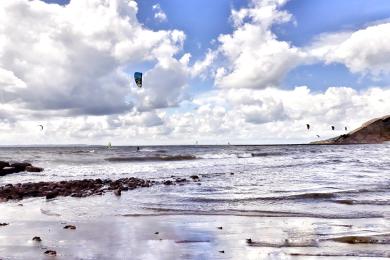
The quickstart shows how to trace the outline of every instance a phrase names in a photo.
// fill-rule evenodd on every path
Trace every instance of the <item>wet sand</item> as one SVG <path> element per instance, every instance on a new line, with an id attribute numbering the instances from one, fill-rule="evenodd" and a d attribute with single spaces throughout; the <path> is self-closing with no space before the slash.
<path id="1" fill-rule="evenodd" d="M 379 232 L 390 228 L 388 219 L 379 218 L 351 219 L 329 219 L 305 217 L 269 217 L 247 216 L 175 214 L 165 215 L 145 215 L 131 216 L 118 214 L 114 216 L 91 217 L 87 215 L 80 218 L 66 217 L 57 212 L 37 207 L 31 204 L 8 203 L 0 205 L 0 210 L 4 213 L 0 218 L 0 223 L 9 223 L 5 226 L 0 226 L 0 259 L 55 259 L 43 253 L 49 250 L 57 251 L 56 259 L 320 259 L 345 259 L 390 257 L 390 233 Z M 68 225 L 74 225 L 75 229 L 63 229 Z M 37 235 L 42 241 L 32 241 Z"/>

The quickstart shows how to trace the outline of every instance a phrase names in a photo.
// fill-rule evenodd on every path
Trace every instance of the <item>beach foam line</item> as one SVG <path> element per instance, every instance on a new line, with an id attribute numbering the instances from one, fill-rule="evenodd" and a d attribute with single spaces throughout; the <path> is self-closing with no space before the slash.
<path id="1" fill-rule="evenodd" d="M 245 210 L 226 210 L 204 211 L 182 210 L 175 209 L 153 208 L 145 207 L 144 209 L 148 210 L 152 210 L 156 212 L 144 213 L 135 213 L 119 214 L 115 216 L 130 217 L 144 217 L 167 216 L 181 216 L 190 215 L 197 216 L 195 215 L 203 216 L 231 216 L 254 217 L 273 217 L 282 218 L 286 217 L 307 218 L 334 219 L 365 219 L 382 218 L 385 216 L 381 214 L 370 213 L 362 214 L 328 214 L 322 214 L 299 212 L 277 211 Z"/>
<path id="2" fill-rule="evenodd" d="M 175 161 L 190 160 L 194 160 L 198 158 L 192 155 L 173 155 L 169 156 L 165 155 L 159 155 L 157 156 L 147 156 L 143 157 L 139 156 L 131 157 L 113 157 L 105 158 L 106 161 L 113 162 L 136 162 L 155 161 Z"/>
<path id="3" fill-rule="evenodd" d="M 385 206 L 390 205 L 390 201 L 384 200 L 363 200 L 345 199 L 340 199 L 336 200 L 331 200 L 331 201 L 339 204 L 352 205 L 370 205 Z"/>
<path id="4" fill-rule="evenodd" d="M 188 198 L 189 201 L 196 202 L 237 202 L 260 201 L 281 201 L 304 200 L 315 200 L 328 199 L 337 198 L 339 194 L 342 194 L 348 191 L 336 191 L 334 192 L 316 192 L 302 193 L 290 195 L 270 196 L 261 196 L 242 198 L 220 198 L 202 197 L 198 197 Z"/>
<path id="5" fill-rule="evenodd" d="M 275 156 L 279 156 L 286 155 L 285 153 L 279 152 L 255 152 L 251 153 L 251 156 L 254 157 L 260 157 Z"/>

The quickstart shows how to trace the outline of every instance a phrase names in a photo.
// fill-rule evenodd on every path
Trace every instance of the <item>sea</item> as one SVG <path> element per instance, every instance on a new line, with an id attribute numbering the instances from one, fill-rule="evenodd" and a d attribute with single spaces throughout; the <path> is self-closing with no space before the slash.
<path id="1" fill-rule="evenodd" d="M 92 146 L 0 147 L 0 161 L 27 161 L 36 166 L 45 168 L 43 172 L 35 173 L 23 172 L 0 177 L 0 185 L 30 182 L 93 179 L 118 179 L 128 177 L 136 177 L 160 182 L 184 177 L 189 181 L 170 185 L 156 184 L 151 187 L 139 188 L 125 192 L 119 197 L 111 193 L 84 198 L 58 197 L 53 200 L 34 198 L 0 203 L 0 222 L 8 222 L 9 226 L 0 228 L 0 258 L 11 259 L 42 259 L 44 248 L 53 248 L 58 251 L 60 259 L 323 259 L 378 259 L 390 257 L 390 143 L 362 145 L 303 145 L 141 146 L 139 150 L 134 146 Z M 31 244 L 31 237 L 38 234 L 46 240 L 43 248 Z M 62 231 L 61 224 L 76 223 L 78 232 Z M 191 181 L 194 175 L 199 176 L 199 181 Z"/>
<path id="2" fill-rule="evenodd" d="M 31 182 L 105 178 L 116 179 L 127 177 L 135 177 L 157 181 L 178 178 L 186 178 L 190 180 L 190 176 L 197 175 L 201 182 L 190 182 L 172 186 L 156 185 L 150 188 L 143 188 L 128 192 L 131 203 L 117 205 L 113 204 L 111 210 L 124 214 L 199 213 L 209 214 L 213 213 L 268 216 L 313 216 L 331 218 L 390 217 L 390 144 L 374 144 L 369 145 L 284 145 L 256 146 L 252 145 L 206 146 L 142 146 L 138 152 L 137 147 L 127 146 L 120 146 L 108 148 L 104 146 L 48 147 L 0 147 L 0 161 L 27 161 L 46 170 L 39 173 L 30 173 L 24 172 L 0 177 L 0 185 Z M 105 207 L 100 211 L 95 208 L 94 214 L 106 214 L 110 210 Z"/>

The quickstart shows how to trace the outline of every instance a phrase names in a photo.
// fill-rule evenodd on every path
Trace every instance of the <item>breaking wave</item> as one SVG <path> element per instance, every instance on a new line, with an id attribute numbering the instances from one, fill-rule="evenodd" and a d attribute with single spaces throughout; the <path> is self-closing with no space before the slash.
<path id="1" fill-rule="evenodd" d="M 169 156 L 161 155 L 155 155 L 157 156 L 133 157 L 113 157 L 105 158 L 106 161 L 115 162 L 136 162 L 155 161 L 173 161 L 192 160 L 197 159 L 195 156 L 191 155 L 173 155 Z"/>

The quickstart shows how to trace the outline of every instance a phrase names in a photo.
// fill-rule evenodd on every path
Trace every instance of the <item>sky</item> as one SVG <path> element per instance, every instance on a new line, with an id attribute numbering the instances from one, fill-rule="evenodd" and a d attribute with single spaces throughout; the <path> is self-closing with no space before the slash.
<path id="1" fill-rule="evenodd" d="M 106 144 L 110 142 L 115 145 L 216 144 L 268 144 L 305 143 L 334 136 L 345 133 L 344 127 L 355 128 L 370 119 L 390 114 L 390 2 L 386 0 L 219 0 L 141 0 L 5 0 L 0 2 L 0 145 L 53 144 Z M 132 75 L 137 71 L 143 72 L 143 88 L 137 88 Z M 306 129 L 306 123 L 311 125 L 310 131 Z"/>

